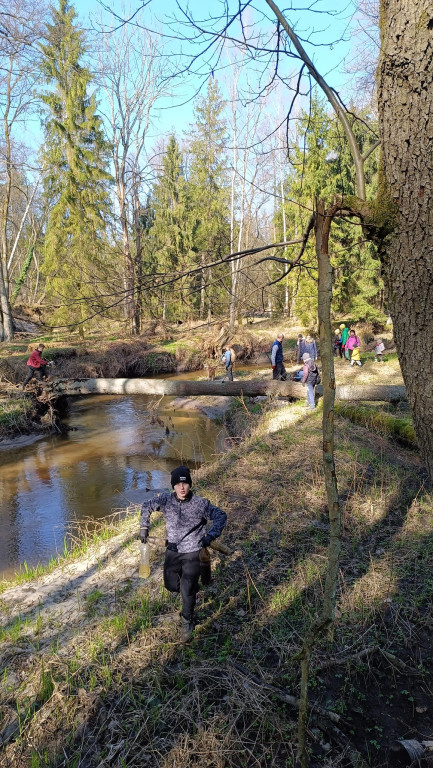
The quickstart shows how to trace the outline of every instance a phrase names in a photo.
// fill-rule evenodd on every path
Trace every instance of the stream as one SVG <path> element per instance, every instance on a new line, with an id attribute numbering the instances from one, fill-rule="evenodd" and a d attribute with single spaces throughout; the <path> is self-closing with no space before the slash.
<path id="1" fill-rule="evenodd" d="M 29 566 L 48 562 L 51 557 L 63 552 L 65 535 L 74 527 L 73 521 L 98 520 L 134 504 L 140 504 L 145 490 L 169 487 L 171 470 L 183 462 L 195 469 L 224 450 L 224 429 L 198 411 L 177 409 L 173 398 L 165 397 L 159 402 L 157 412 L 153 411 L 154 399 L 148 396 L 92 396 L 70 400 L 70 412 L 65 422 L 68 429 L 67 434 L 51 435 L 36 440 L 18 441 L 0 451 L 0 578 L 9 578 L 25 563 Z"/>

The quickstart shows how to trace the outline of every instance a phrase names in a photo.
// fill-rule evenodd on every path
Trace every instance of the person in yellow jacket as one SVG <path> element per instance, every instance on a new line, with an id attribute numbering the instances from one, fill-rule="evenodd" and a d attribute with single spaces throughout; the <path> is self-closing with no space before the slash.
<path id="1" fill-rule="evenodd" d="M 360 349 L 359 345 L 355 344 L 352 349 L 351 359 L 350 364 L 352 366 L 356 364 L 356 365 L 361 366 L 360 353 Z"/>

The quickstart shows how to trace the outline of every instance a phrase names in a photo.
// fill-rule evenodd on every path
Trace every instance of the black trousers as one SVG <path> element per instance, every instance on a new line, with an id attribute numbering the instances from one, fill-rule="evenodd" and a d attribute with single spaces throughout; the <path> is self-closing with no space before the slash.
<path id="1" fill-rule="evenodd" d="M 196 597 L 199 586 L 200 567 L 199 550 L 189 553 L 178 553 L 167 549 L 165 554 L 164 571 L 164 584 L 167 590 L 171 592 L 180 592 L 182 601 L 182 616 L 187 620 L 192 621 L 196 602 Z"/>
<path id="2" fill-rule="evenodd" d="M 26 378 L 24 382 L 23 383 L 23 387 L 27 386 L 26 385 L 32 378 L 37 372 L 40 380 L 47 377 L 46 376 L 45 366 L 39 368 L 35 368 L 32 366 L 28 366 L 29 370 Z"/>
<path id="3" fill-rule="evenodd" d="M 277 362 L 275 366 L 275 369 L 273 369 L 273 379 L 280 379 L 284 381 L 287 379 L 287 375 L 285 367 L 283 363 L 284 362 Z"/>
<path id="4" fill-rule="evenodd" d="M 233 366 L 230 362 L 229 366 L 226 366 L 226 377 L 228 381 L 233 381 Z"/>

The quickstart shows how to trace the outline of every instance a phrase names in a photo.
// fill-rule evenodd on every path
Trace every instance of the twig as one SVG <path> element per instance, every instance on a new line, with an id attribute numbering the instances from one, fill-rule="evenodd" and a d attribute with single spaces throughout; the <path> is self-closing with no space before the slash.
<path id="1" fill-rule="evenodd" d="M 318 667 L 316 671 L 318 671 L 329 668 L 333 666 L 345 665 L 347 663 L 358 661 L 370 654 L 378 651 L 379 647 L 375 645 L 364 649 L 352 655 L 343 657 L 342 658 L 332 657 Z"/>
<path id="2" fill-rule="evenodd" d="M 378 648 L 381 654 L 391 663 L 396 666 L 399 670 L 404 672 L 408 672 L 415 675 L 419 675 L 420 674 L 418 670 L 414 668 L 409 666 L 404 662 L 393 654 L 380 648 Z"/>
<path id="3" fill-rule="evenodd" d="M 296 697 L 288 693 L 282 689 L 265 682 L 251 673 L 237 662 L 232 661 L 232 665 L 241 673 L 251 679 L 252 682 L 270 691 L 279 699 L 295 708 L 299 708 L 299 699 Z M 326 710 L 317 705 L 311 705 L 311 710 L 318 714 L 328 718 L 334 723 L 338 723 L 342 722 L 341 716 L 336 713 L 329 710 Z"/>

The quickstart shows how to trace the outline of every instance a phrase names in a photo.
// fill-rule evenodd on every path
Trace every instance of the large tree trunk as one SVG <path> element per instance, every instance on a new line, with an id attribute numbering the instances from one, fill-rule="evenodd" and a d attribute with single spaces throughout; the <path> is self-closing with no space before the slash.
<path id="1" fill-rule="evenodd" d="M 67 395 L 90 394 L 135 394 L 181 396 L 217 395 L 222 396 L 250 396 L 271 395 L 301 399 L 306 398 L 306 391 L 301 383 L 290 381 L 283 382 L 266 379 L 261 380 L 221 381 L 205 381 L 161 379 L 151 378 L 92 378 L 88 379 L 59 379 L 49 384 L 50 389 Z M 405 399 L 405 388 L 400 386 L 350 386 L 336 387 L 335 397 L 342 400 L 397 401 Z M 322 394 L 322 386 L 317 386 L 316 391 L 318 395 Z"/>
<path id="2" fill-rule="evenodd" d="M 433 196 L 433 47 L 432 42 L 433 10 L 431 0 L 381 0 L 381 54 L 378 69 L 378 100 L 384 177 L 389 193 L 395 204 L 396 227 L 386 241 L 382 258 L 390 311 L 394 326 L 394 334 L 420 449 L 432 480 L 433 476 Z"/>

